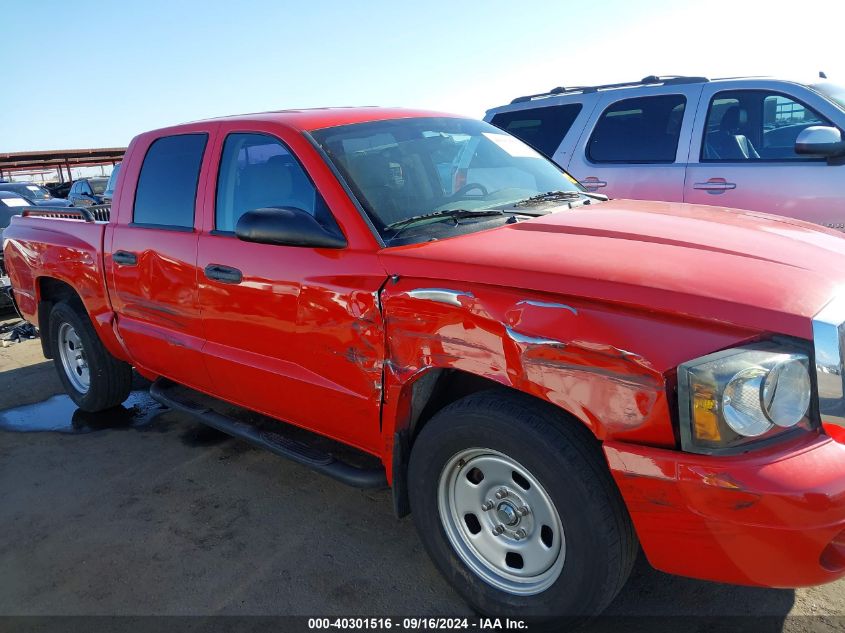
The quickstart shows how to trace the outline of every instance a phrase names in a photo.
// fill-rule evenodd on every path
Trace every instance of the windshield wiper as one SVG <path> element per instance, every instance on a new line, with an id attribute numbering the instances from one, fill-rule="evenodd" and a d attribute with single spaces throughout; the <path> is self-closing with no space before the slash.
<path id="1" fill-rule="evenodd" d="M 433 219 L 460 219 L 474 217 L 497 216 L 506 214 L 503 210 L 491 209 L 446 209 L 410 217 L 399 221 L 388 224 L 384 228 L 390 230 L 400 229 L 417 223 L 418 222 Z"/>
<path id="2" fill-rule="evenodd" d="M 585 197 L 602 201 L 607 201 L 608 197 L 602 194 L 598 194 L 590 192 L 573 190 L 561 191 L 551 191 L 536 195 L 526 199 L 513 203 L 515 208 L 531 206 L 548 202 L 563 201 L 574 201 L 579 199 Z"/>
<path id="3" fill-rule="evenodd" d="M 610 199 L 608 195 L 593 192 L 583 191 L 579 191 L 578 193 L 583 196 L 594 199 L 600 201 L 609 201 Z"/>

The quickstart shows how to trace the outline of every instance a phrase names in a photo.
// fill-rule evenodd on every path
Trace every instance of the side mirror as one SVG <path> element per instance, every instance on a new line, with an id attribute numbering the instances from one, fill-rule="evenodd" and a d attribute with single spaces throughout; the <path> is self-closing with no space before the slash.
<path id="1" fill-rule="evenodd" d="M 810 126 L 801 131 L 796 139 L 795 148 L 796 153 L 802 155 L 811 155 L 830 158 L 840 156 L 845 154 L 845 144 L 842 140 L 841 133 L 837 128 L 825 126 Z"/>
<path id="2" fill-rule="evenodd" d="M 344 237 L 338 233 L 331 232 L 318 223 L 312 215 L 301 209 L 290 207 L 262 208 L 245 212 L 239 219 L 235 228 L 235 235 L 243 241 L 267 244 L 291 246 L 336 249 L 345 247 L 347 243 Z"/>

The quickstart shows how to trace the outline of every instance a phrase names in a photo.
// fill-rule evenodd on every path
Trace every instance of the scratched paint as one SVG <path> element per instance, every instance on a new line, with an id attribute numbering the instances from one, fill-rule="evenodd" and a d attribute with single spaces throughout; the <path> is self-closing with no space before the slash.
<path id="1" fill-rule="evenodd" d="M 624 499 L 649 562 L 661 571 L 721 582 L 770 586 L 801 586 L 833 581 L 841 575 L 841 567 L 827 569 L 817 561 L 842 528 L 840 479 L 845 473 L 842 445 L 822 435 L 805 434 L 787 442 L 750 453 L 718 458 L 611 441 L 602 445 L 612 475 Z"/>
<path id="2" fill-rule="evenodd" d="M 601 439 L 612 438 L 669 447 L 676 446 L 669 395 L 671 372 L 685 358 L 695 357 L 704 337 L 713 350 L 733 343 L 745 333 L 713 327 L 703 333 L 701 325 L 579 300 L 526 294 L 479 285 L 432 286 L 408 277 L 388 282 L 381 295 L 387 342 L 385 385 L 384 435 L 403 424 L 402 415 L 407 409 L 399 400 L 407 395 L 407 386 L 431 368 L 453 369 L 481 376 L 546 400 L 578 418 Z"/>
<path id="3" fill-rule="evenodd" d="M 417 288 L 407 292 L 407 296 L 414 299 L 433 301 L 461 307 L 463 305 L 461 299 L 471 300 L 474 298 L 471 293 L 453 290 L 445 288 Z"/>
<path id="4" fill-rule="evenodd" d="M 637 432 L 651 441 L 668 445 L 675 442 L 671 427 L 663 424 L 667 409 L 664 377 L 639 354 L 609 344 L 604 340 L 592 341 L 572 336 L 588 332 L 595 317 L 589 308 L 578 308 L 566 303 L 514 296 L 510 293 L 475 288 L 459 290 L 460 301 L 443 300 L 427 286 L 413 287 L 413 280 L 404 279 L 387 286 L 382 296 L 387 330 L 389 364 L 386 379 L 388 390 L 414 378 L 429 368 L 450 368 L 481 376 L 541 397 L 578 417 L 600 437 Z M 573 321 L 580 321 L 579 327 L 573 327 Z"/>
<path id="5" fill-rule="evenodd" d="M 561 309 L 571 311 L 574 315 L 578 314 L 576 309 L 571 306 L 565 304 L 545 301 L 533 300 L 523 300 L 516 303 L 516 307 L 518 308 L 522 306 L 531 307 L 536 307 L 552 309 Z"/>

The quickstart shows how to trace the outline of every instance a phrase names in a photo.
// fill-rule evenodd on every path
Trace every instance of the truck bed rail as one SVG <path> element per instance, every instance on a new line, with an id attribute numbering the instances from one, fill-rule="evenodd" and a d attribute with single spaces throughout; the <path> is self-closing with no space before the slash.
<path id="1" fill-rule="evenodd" d="M 22 217 L 34 217 L 82 220 L 86 222 L 109 222 L 111 204 L 104 204 L 102 205 L 94 205 L 87 207 L 52 207 L 48 206 L 34 207 L 27 207 L 22 210 Z"/>

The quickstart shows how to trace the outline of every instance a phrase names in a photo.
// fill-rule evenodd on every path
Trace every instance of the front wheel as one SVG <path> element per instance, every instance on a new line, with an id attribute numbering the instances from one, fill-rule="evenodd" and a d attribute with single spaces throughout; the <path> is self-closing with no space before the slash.
<path id="1" fill-rule="evenodd" d="M 427 423 L 414 444 L 409 465 L 410 498 L 413 518 L 423 543 L 437 566 L 458 592 L 480 613 L 499 617 L 514 616 L 557 625 L 571 624 L 602 612 L 625 583 L 634 562 L 638 546 L 630 520 L 594 437 L 576 421 L 560 416 L 551 408 L 519 394 L 492 391 L 474 394 L 444 408 Z"/>
<path id="2" fill-rule="evenodd" d="M 60 302 L 52 308 L 49 323 L 50 343 L 54 363 L 67 393 L 80 409 L 89 412 L 98 412 L 118 405 L 125 401 L 131 391 L 132 373 L 131 366 L 111 355 L 99 339 L 87 315 L 70 303 Z"/>

